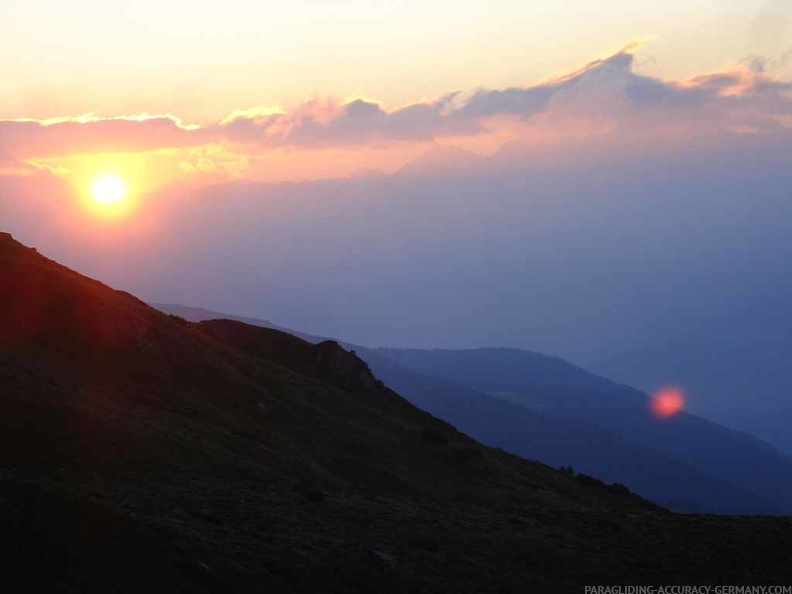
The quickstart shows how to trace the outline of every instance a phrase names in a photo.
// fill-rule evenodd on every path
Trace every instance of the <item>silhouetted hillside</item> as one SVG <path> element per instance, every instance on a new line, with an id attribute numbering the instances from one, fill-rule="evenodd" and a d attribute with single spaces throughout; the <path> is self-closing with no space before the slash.
<path id="1" fill-rule="evenodd" d="M 139 591 L 160 582 L 186 591 L 259 590 L 263 587 L 290 590 L 466 591 L 575 584 L 603 571 L 597 562 L 569 574 L 581 551 L 600 542 L 604 524 L 660 523 L 667 514 L 621 487 L 611 487 L 593 478 L 564 472 L 483 446 L 412 405 L 382 385 L 359 358 L 332 342 L 314 345 L 278 331 L 225 321 L 193 324 L 153 309 L 135 298 L 77 274 L 2 235 L 0 241 L 0 396 L 5 407 L 0 429 L 0 466 L 5 494 L 0 503 L 5 548 L 17 546 L 13 567 L 35 575 L 51 588 Z M 609 540 L 602 555 L 617 564 L 616 540 Z M 135 576 L 133 561 L 154 559 Z M 549 544 L 557 530 L 566 535 L 564 545 Z M 724 529 L 734 535 L 743 523 Z"/>
<path id="2" fill-rule="evenodd" d="M 788 583 L 792 575 L 785 552 L 792 544 L 792 522 L 784 518 L 685 517 L 664 511 L 620 486 L 609 486 L 593 477 L 553 468 L 486 447 L 412 405 L 378 382 L 364 362 L 332 341 L 314 345 L 280 332 L 225 321 L 196 324 L 158 312 L 131 296 L 80 276 L 2 235 L 0 245 L 0 393 L 3 406 L 0 449 L 2 545 L 13 552 L 6 580 L 20 577 L 46 590 L 111 591 L 315 591 L 446 592 L 579 591 L 583 584 L 652 581 L 667 583 Z"/>

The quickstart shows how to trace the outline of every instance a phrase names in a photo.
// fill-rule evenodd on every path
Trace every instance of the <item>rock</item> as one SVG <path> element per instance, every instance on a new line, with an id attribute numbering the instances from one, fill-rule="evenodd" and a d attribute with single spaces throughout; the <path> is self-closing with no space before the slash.
<path id="1" fill-rule="evenodd" d="M 330 374 L 347 385 L 354 386 L 359 386 L 369 389 L 379 386 L 379 382 L 366 363 L 353 352 L 349 352 L 344 349 L 335 341 L 327 340 L 316 345 L 316 363 Z"/>

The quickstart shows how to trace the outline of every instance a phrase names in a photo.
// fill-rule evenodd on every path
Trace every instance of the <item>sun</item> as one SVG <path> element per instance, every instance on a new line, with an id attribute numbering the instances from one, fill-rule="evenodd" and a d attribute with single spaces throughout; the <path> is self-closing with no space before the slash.
<path id="1" fill-rule="evenodd" d="M 97 204 L 105 206 L 114 206 L 120 204 L 126 198 L 127 192 L 126 186 L 123 180 L 119 175 L 103 175 L 95 179 L 91 188 L 91 195 L 93 199 Z"/>

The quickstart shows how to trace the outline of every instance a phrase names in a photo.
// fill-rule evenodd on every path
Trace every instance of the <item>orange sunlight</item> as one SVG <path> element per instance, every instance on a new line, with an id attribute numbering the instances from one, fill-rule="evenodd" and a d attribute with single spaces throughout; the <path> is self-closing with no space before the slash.
<path id="1" fill-rule="evenodd" d="M 684 409 L 685 401 L 685 395 L 681 388 L 671 386 L 661 388 L 655 391 L 651 396 L 649 404 L 650 409 L 653 415 L 660 419 L 665 419 L 673 417 Z"/>
<path id="2" fill-rule="evenodd" d="M 125 199 L 127 193 L 125 184 L 119 176 L 115 175 L 104 175 L 99 177 L 95 180 L 91 189 L 91 193 L 94 200 L 98 203 L 104 206 L 113 206 Z"/>
<path id="3" fill-rule="evenodd" d="M 167 150 L 143 152 L 81 154 L 30 160 L 33 165 L 67 181 L 75 190 L 82 208 L 94 215 L 114 218 L 132 213 L 139 205 L 141 197 L 176 179 L 179 156 L 170 156 Z"/>
<path id="4" fill-rule="evenodd" d="M 120 175 L 113 173 L 104 173 L 93 178 L 87 191 L 86 205 L 91 212 L 98 215 L 112 217 L 118 217 L 129 213 L 133 206 L 127 183 Z"/>

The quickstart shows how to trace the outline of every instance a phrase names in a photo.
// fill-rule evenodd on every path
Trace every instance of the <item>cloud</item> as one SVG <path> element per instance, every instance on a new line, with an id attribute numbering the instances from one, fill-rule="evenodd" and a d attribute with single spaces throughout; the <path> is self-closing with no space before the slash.
<path id="1" fill-rule="evenodd" d="M 269 117 L 280 114 L 286 114 L 282 106 L 275 104 L 266 106 L 258 106 L 251 108 L 236 110 L 220 121 L 220 125 L 228 125 L 237 120 L 255 120 Z"/>
<path id="2" fill-rule="evenodd" d="M 289 146 L 307 148 L 360 145 L 380 142 L 430 140 L 451 133 L 454 128 L 453 123 L 446 112 L 447 99 L 429 103 L 415 103 L 387 113 L 379 103 L 359 98 L 340 104 L 316 101 L 307 102 L 291 112 L 251 117 L 240 116 L 214 127 L 213 131 L 229 142 L 248 142 L 266 146 Z M 467 133 L 476 132 L 468 128 Z"/>
<path id="3" fill-rule="evenodd" d="M 23 176 L 32 174 L 36 172 L 36 168 L 22 161 L 11 158 L 7 158 L 0 154 L 0 176 Z"/>
<path id="4" fill-rule="evenodd" d="M 206 136 L 206 131 L 194 126 L 186 126 L 178 118 L 168 115 L 141 115 L 101 118 L 91 115 L 43 120 L 0 120 L 0 153 L 20 158 L 60 156 L 101 152 L 131 152 L 183 147 L 202 143 L 211 139 Z"/>
<path id="5" fill-rule="evenodd" d="M 424 101 L 389 110 L 373 100 L 357 98 L 342 102 L 311 100 L 288 110 L 272 105 L 237 110 L 216 124 L 202 127 L 186 125 L 173 115 L 149 115 L 106 118 L 87 116 L 40 121 L 28 120 L 0 120 L 0 154 L 15 160 L 100 152 L 127 152 L 221 144 L 246 154 L 269 149 L 348 149 L 460 137 L 481 137 L 509 127 L 518 132 L 527 124 L 548 126 L 571 117 L 584 129 L 588 120 L 613 133 L 651 132 L 673 127 L 693 133 L 709 130 L 774 130 L 792 114 L 792 84 L 767 74 L 767 62 L 757 57 L 731 68 L 674 82 L 636 73 L 633 44 L 607 58 L 594 61 L 567 75 L 534 85 L 497 90 L 479 89 L 466 93 L 452 92 L 433 101 Z"/>
<path id="6" fill-rule="evenodd" d="M 518 87 L 501 90 L 480 89 L 466 95 L 452 93 L 434 102 L 417 103 L 388 112 L 375 102 L 357 99 L 339 105 L 311 102 L 292 113 L 277 113 L 265 118 L 237 118 L 232 123 L 219 126 L 228 141 L 244 139 L 261 145 L 307 147 L 368 144 L 374 142 L 431 140 L 451 136 L 474 136 L 488 133 L 494 129 L 493 120 L 515 119 L 524 122 L 540 116 L 610 117 L 614 127 L 633 126 L 640 119 L 644 128 L 661 125 L 674 120 L 686 123 L 701 121 L 723 125 L 724 129 L 746 122 L 772 124 L 776 117 L 791 114 L 790 84 L 767 75 L 761 68 L 740 66 L 727 70 L 700 75 L 684 81 L 668 81 L 634 73 L 634 55 L 624 50 L 606 59 L 596 61 L 565 77 L 530 87 Z"/>

